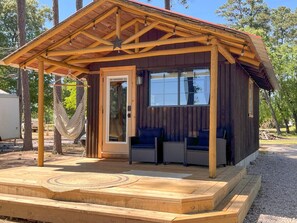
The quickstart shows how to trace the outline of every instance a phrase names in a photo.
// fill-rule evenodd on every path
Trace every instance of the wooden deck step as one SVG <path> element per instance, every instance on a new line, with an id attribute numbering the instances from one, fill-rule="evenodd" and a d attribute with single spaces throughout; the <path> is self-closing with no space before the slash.
<path id="1" fill-rule="evenodd" d="M 123 222 L 127 223 L 129 222 L 133 223 L 140 222 L 172 222 L 176 215 L 171 213 L 159 212 L 117 207 L 83 203 L 57 201 L 49 199 L 16 195 L 0 194 L 0 215 L 48 222 L 63 223 L 67 222 L 76 223 L 89 223 L 100 222 L 105 223 L 115 222 L 119 223 Z"/>
<path id="2" fill-rule="evenodd" d="M 261 186 L 261 176 L 248 176 L 247 174 L 216 208 L 216 210 L 210 212 L 194 214 L 183 214 L 163 212 L 154 211 L 112 206 L 84 203 L 58 201 L 46 198 L 32 197 L 18 195 L 4 194 L 0 194 L 0 215 L 49 222 L 78 222 L 82 223 L 93 222 L 99 222 L 107 223 L 111 222 L 126 223 L 130 222 L 134 223 L 139 222 L 157 222 L 200 223 L 242 223 Z"/>
<path id="3" fill-rule="evenodd" d="M 237 212 L 238 218 L 238 223 L 242 223 L 259 191 L 261 186 L 261 176 L 255 175 L 247 175 L 246 177 L 241 180 L 241 181 L 234 189 L 222 202 L 217 208 L 217 210 L 220 210 L 228 212 Z"/>
<path id="4" fill-rule="evenodd" d="M 247 214 L 249 209 L 257 195 L 259 190 L 261 186 L 261 176 L 256 176 L 246 175 L 240 182 L 225 198 L 216 208 L 213 212 L 212 212 L 182 216 L 175 218 L 173 222 L 184 223 L 218 223 L 216 222 L 225 223 L 242 223 L 244 219 Z"/>
<path id="5" fill-rule="evenodd" d="M 216 207 L 216 210 L 210 212 L 194 214 L 182 214 L 144 210 L 138 209 L 109 206 L 94 204 L 59 201 L 45 198 L 31 197 L 16 195 L 4 194 L 0 194 L 0 215 L 50 222 L 78 222 L 82 223 L 95 222 L 123 222 L 127 223 L 146 222 L 157 222 L 198 223 L 242 223 L 247 213 L 261 186 L 261 176 L 250 176 L 246 175 L 225 199 Z"/>
<path id="6" fill-rule="evenodd" d="M 11 182 L 10 178 L 0 178 L 0 193 L 7 194 L 51 199 L 59 201 L 79 202 L 118 207 L 144 210 L 162 212 L 166 212 L 179 214 L 192 213 L 201 213 L 207 211 L 211 211 L 227 196 L 246 174 L 246 169 L 232 168 L 221 173 L 219 177 L 212 181 L 208 179 L 199 179 L 195 180 L 189 179 L 178 180 L 165 178 L 143 178 L 135 183 L 119 186 L 103 188 L 75 188 L 62 186 L 58 187 L 53 187 L 46 183 L 47 179 L 33 184 L 18 180 Z M 163 189 L 156 188 L 155 185 L 160 185 Z M 10 175 L 11 173 L 6 173 Z"/>

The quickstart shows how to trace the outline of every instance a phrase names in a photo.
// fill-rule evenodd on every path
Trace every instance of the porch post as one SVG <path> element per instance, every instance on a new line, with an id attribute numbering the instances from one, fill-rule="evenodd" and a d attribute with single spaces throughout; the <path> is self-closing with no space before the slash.
<path id="1" fill-rule="evenodd" d="M 38 62 L 38 166 L 40 167 L 44 166 L 44 61 L 40 60 Z"/>
<path id="2" fill-rule="evenodd" d="M 212 46 L 211 51 L 211 73 L 210 78 L 211 76 L 210 97 L 210 118 L 209 139 L 209 174 L 210 178 L 215 178 L 216 176 L 216 155 L 217 157 L 216 150 L 216 140 L 217 118 L 217 92 L 218 70 L 218 47 L 216 43 L 215 42 Z"/>

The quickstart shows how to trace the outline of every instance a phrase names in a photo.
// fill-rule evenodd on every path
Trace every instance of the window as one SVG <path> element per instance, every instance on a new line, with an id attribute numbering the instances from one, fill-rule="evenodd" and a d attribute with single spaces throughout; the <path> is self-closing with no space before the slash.
<path id="1" fill-rule="evenodd" d="M 254 87 L 253 89 L 254 85 L 253 81 L 250 77 L 249 80 L 248 95 L 248 115 L 249 117 L 253 117 L 253 93 Z"/>
<path id="2" fill-rule="evenodd" d="M 180 76 L 180 105 L 208 105 L 209 103 L 210 91 L 210 81 L 209 70 L 207 69 L 199 69 L 189 72 L 182 72 Z"/>
<path id="3" fill-rule="evenodd" d="M 158 106 L 177 105 L 178 103 L 178 73 L 174 72 L 171 73 L 167 72 L 164 72 L 160 73 L 154 73 L 150 74 L 150 105 L 153 106 Z"/>
<path id="4" fill-rule="evenodd" d="M 189 105 L 209 105 L 210 87 L 210 78 L 209 69 L 196 69 L 192 71 L 182 72 L 170 72 L 150 73 L 150 106 L 166 106 Z"/>

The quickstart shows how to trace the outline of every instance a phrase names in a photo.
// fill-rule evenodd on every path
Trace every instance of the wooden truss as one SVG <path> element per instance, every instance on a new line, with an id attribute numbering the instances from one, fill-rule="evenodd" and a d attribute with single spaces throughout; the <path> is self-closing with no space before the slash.
<path id="1" fill-rule="evenodd" d="M 91 73 L 86 66 L 91 63 L 98 62 L 103 62 L 124 60 L 167 55 L 172 55 L 211 51 L 211 46 L 216 45 L 219 53 L 223 55 L 229 63 L 233 64 L 238 60 L 250 64 L 254 67 L 259 68 L 260 63 L 255 54 L 245 40 L 236 36 L 196 26 L 188 22 L 182 21 L 174 21 L 168 17 L 154 13 L 149 13 L 144 16 L 142 11 L 136 7 L 123 5 L 122 1 L 112 0 L 108 1 L 115 3 L 115 7 L 97 16 L 92 22 L 85 25 L 76 30 L 68 36 L 57 42 L 49 46 L 46 50 L 31 57 L 21 64 L 20 67 L 28 67 L 37 60 L 42 60 L 45 64 L 50 65 L 45 71 L 47 73 L 53 73 L 60 68 L 64 68 L 72 70 L 76 76 L 82 73 Z M 103 36 L 97 36 L 90 32 L 90 28 L 94 27 L 98 24 L 110 20 L 111 16 L 115 18 L 114 30 L 108 34 Z M 70 44 L 78 35 L 89 40 L 93 41 L 92 44 L 80 48 L 72 49 L 63 49 L 63 45 Z M 152 29 L 156 29 L 165 32 L 163 36 L 153 41 L 141 41 L 141 37 L 146 34 Z M 188 47 L 166 50 L 156 50 L 158 46 L 170 45 L 190 42 L 198 43 L 197 47 Z M 123 25 L 121 22 L 121 14 L 128 13 L 135 15 L 133 19 Z M 122 32 L 132 28 L 133 27 L 134 33 L 127 37 L 123 38 Z M 105 56 L 114 51 L 119 51 L 124 52 L 120 55 L 116 56 Z M 65 28 L 69 23 L 63 24 Z"/>

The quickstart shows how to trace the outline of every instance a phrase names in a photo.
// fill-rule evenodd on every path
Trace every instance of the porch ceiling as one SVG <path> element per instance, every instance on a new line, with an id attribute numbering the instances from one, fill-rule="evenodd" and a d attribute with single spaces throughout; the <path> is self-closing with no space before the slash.
<path id="1" fill-rule="evenodd" d="M 181 54 L 210 51 L 211 44 L 218 44 L 219 52 L 231 63 L 237 62 L 245 66 L 250 74 L 258 85 L 265 89 L 278 89 L 278 84 L 263 42 L 260 37 L 255 36 L 219 25 L 207 22 L 130 0 L 97 0 L 80 10 L 58 25 L 47 31 L 21 48 L 4 58 L 0 64 L 36 70 L 38 69 L 38 60 L 44 60 L 46 73 L 52 73 L 64 76 L 66 75 L 77 76 L 83 73 L 91 73 L 88 68 L 91 63 L 167 55 Z M 152 29 L 156 29 L 164 32 L 164 36 L 158 39 L 147 42 L 141 42 L 140 37 Z M 156 46 L 182 43 L 195 42 L 200 46 L 168 50 L 157 50 Z M 123 52 L 117 56 L 107 56 L 114 50 Z"/>

